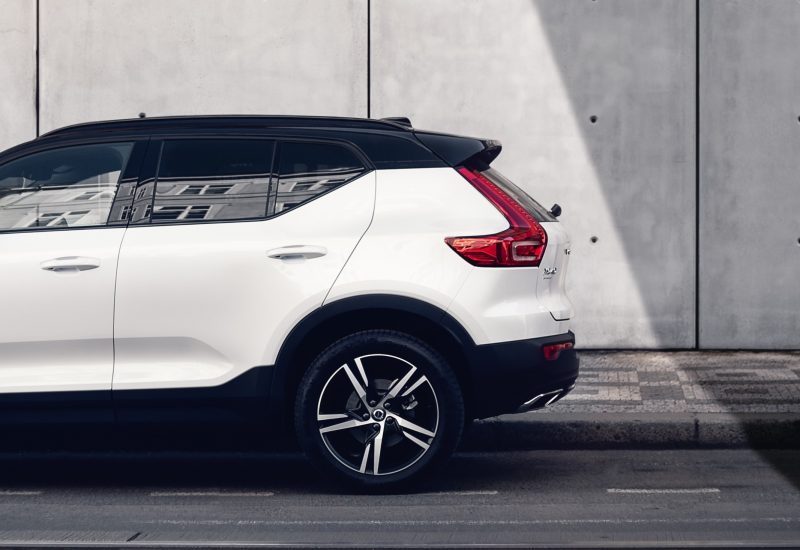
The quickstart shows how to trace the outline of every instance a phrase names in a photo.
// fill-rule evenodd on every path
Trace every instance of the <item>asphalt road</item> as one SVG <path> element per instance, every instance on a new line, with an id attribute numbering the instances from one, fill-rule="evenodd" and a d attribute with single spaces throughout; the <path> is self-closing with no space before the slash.
<path id="1" fill-rule="evenodd" d="M 565 545 L 646 546 L 706 544 L 728 547 L 737 544 L 783 545 L 800 543 L 800 451 L 697 450 L 661 451 L 586 451 L 572 450 L 458 455 L 440 476 L 403 494 L 381 495 L 347 494 L 311 473 L 303 460 L 295 455 L 170 454 L 3 454 L 0 458 L 0 544 L 92 544 L 106 546 L 216 545 L 220 543 L 387 546 L 460 545 Z"/>

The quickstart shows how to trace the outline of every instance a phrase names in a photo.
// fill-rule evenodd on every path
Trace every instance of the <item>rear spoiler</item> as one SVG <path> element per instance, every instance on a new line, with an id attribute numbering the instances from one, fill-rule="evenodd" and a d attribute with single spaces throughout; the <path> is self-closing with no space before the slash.
<path id="1" fill-rule="evenodd" d="M 451 166 L 467 166 L 479 168 L 485 168 L 499 155 L 502 149 L 502 145 L 499 141 L 444 134 L 415 131 L 415 136 L 434 153 Z"/>

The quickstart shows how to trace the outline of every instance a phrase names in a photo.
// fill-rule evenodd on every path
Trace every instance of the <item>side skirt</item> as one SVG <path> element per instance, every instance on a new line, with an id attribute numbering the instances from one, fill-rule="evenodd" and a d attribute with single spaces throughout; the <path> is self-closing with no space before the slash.
<path id="1" fill-rule="evenodd" d="M 267 423 L 269 393 L 274 371 L 273 366 L 260 366 L 251 369 L 222 385 L 211 387 L 132 390 L 66 391 L 62 392 L 0 393 L 0 427 L 10 428 L 16 426 L 81 424 L 92 425 L 142 423 L 170 424 L 175 423 L 196 423 L 204 425 L 211 423 Z"/>
<path id="2" fill-rule="evenodd" d="M 118 424 L 142 423 L 191 424 L 267 423 L 267 417 L 269 393 L 274 372 L 274 366 L 259 366 L 251 369 L 222 385 L 211 387 L 157 389 L 135 390 L 113 390 L 112 395 L 113 406 Z"/>

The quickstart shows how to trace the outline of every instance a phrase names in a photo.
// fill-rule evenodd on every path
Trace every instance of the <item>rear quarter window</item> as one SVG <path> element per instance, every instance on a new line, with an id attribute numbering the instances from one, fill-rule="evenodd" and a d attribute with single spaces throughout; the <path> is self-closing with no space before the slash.
<path id="1" fill-rule="evenodd" d="M 282 142 L 279 146 L 278 183 L 270 209 L 272 213 L 277 214 L 290 210 L 346 183 L 365 173 L 367 169 L 353 151 L 342 145 L 331 143 L 303 142 Z"/>

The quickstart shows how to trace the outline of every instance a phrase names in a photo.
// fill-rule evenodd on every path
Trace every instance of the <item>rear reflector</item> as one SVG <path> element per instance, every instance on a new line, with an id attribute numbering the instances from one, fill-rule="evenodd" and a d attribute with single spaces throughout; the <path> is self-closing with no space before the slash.
<path id="1" fill-rule="evenodd" d="M 559 357 L 561 352 L 570 349 L 575 345 L 571 342 L 565 342 L 563 343 L 549 344 L 542 346 L 543 353 L 545 360 L 550 361 L 555 361 Z"/>
<path id="2" fill-rule="evenodd" d="M 456 170 L 503 214 L 511 226 L 502 232 L 492 235 L 461 237 L 449 237 L 444 240 L 451 248 L 472 265 L 487 267 L 534 267 L 540 264 L 546 247 L 547 235 L 541 225 L 516 201 L 498 186 L 479 172 L 465 167 L 460 167 Z"/>

